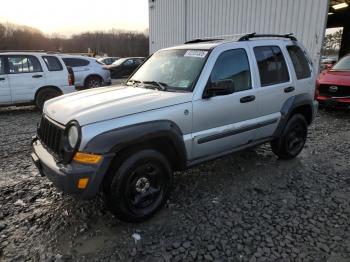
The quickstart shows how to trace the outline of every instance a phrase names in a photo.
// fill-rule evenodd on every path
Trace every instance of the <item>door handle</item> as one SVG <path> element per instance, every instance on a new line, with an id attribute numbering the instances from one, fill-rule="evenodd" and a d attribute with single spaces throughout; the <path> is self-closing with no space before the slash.
<path id="1" fill-rule="evenodd" d="M 0 81 L 4 81 L 6 79 L 4 78 L 0 78 Z"/>
<path id="2" fill-rule="evenodd" d="M 292 92 L 296 89 L 292 86 L 288 87 L 287 86 L 284 90 L 285 94 L 286 93 Z"/>
<path id="3" fill-rule="evenodd" d="M 255 100 L 255 96 L 253 95 L 249 96 L 248 96 L 240 98 L 240 103 L 244 103 L 251 102 Z"/>
<path id="4" fill-rule="evenodd" d="M 32 78 L 40 78 L 44 76 L 41 75 L 33 75 Z"/>

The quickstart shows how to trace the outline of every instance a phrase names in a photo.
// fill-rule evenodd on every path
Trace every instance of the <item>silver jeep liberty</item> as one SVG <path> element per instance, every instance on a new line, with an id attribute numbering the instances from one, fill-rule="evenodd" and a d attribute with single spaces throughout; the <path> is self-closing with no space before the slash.
<path id="1" fill-rule="evenodd" d="M 45 103 L 42 117 L 36 136 L 32 141 L 33 150 L 32 157 L 41 174 L 51 180 L 55 186 L 65 192 L 74 194 L 83 199 L 93 198 L 98 192 L 103 192 L 110 210 L 124 221 L 138 222 L 152 216 L 166 201 L 171 191 L 174 171 L 181 170 L 214 158 L 270 141 L 272 150 L 281 159 L 295 158 L 303 149 L 307 136 L 307 129 L 314 117 L 317 109 L 317 103 L 314 99 L 315 85 L 315 71 L 305 50 L 292 35 L 265 35 L 249 34 L 236 41 L 194 40 L 183 45 L 161 50 L 149 57 L 122 85 L 83 91 L 52 99 Z"/>

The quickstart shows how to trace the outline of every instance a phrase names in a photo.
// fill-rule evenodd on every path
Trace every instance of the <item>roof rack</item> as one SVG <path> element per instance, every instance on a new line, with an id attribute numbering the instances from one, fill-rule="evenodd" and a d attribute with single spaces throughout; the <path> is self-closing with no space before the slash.
<path id="1" fill-rule="evenodd" d="M 253 33 L 245 35 L 238 40 L 239 41 L 248 41 L 252 38 L 260 38 L 271 37 L 288 38 L 292 40 L 293 41 L 297 41 L 297 39 L 293 34 L 293 33 L 283 35 L 275 34 L 260 34 Z"/>
<path id="2" fill-rule="evenodd" d="M 44 50 L 0 50 L 0 53 L 11 52 L 47 52 Z"/>

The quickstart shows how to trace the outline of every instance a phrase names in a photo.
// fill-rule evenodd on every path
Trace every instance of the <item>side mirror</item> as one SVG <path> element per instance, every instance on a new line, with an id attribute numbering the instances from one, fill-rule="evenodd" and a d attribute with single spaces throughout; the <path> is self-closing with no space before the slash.
<path id="1" fill-rule="evenodd" d="M 209 82 L 205 92 L 203 96 L 203 98 L 209 98 L 214 96 L 218 96 L 231 94 L 235 92 L 235 89 L 233 80 L 229 79 L 224 79 L 226 80 L 221 80 L 211 83 Z"/>
<path id="2" fill-rule="evenodd" d="M 333 68 L 333 64 L 327 64 L 326 67 L 327 70 L 331 70 Z"/>

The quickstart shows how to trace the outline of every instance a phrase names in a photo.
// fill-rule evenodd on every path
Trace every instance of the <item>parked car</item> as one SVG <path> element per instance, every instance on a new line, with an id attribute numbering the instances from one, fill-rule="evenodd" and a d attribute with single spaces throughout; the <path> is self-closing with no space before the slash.
<path id="1" fill-rule="evenodd" d="M 347 55 L 340 60 L 333 66 L 332 64 L 328 65 L 328 68 L 321 73 L 318 78 L 316 83 L 317 87 L 317 99 L 322 106 L 343 107 L 350 108 L 350 55 Z"/>
<path id="2" fill-rule="evenodd" d="M 307 137 L 308 127 L 315 117 L 318 102 L 314 100 L 315 92 L 315 73 L 304 49 L 292 35 L 280 36 L 250 34 L 237 41 L 219 41 L 197 40 L 192 43 L 161 50 L 152 55 L 123 85 L 84 91 L 47 101 L 37 135 L 33 142 L 33 159 L 40 172 L 53 182 L 55 186 L 66 192 L 78 195 L 82 199 L 93 198 L 101 189 L 105 193 L 107 204 L 111 211 L 124 221 L 141 221 L 153 215 L 166 201 L 172 188 L 173 171 L 182 170 L 211 159 L 270 141 L 274 153 L 282 159 L 293 159 L 302 151 Z"/>
<path id="3" fill-rule="evenodd" d="M 93 88 L 110 85 L 111 81 L 110 72 L 106 66 L 94 58 L 81 56 L 66 55 L 62 54 L 61 57 L 66 65 L 72 68 L 74 72 L 75 80 L 75 86 L 78 88 Z"/>
<path id="4" fill-rule="evenodd" d="M 143 57 L 130 57 L 126 58 L 122 58 L 114 62 L 112 65 L 108 66 L 109 71 L 110 69 L 111 74 L 111 78 L 115 79 L 127 77 L 133 73 L 137 67 L 139 67 L 142 62 L 143 62 L 145 58 Z"/>
<path id="5" fill-rule="evenodd" d="M 75 91 L 73 74 L 68 71 L 61 58 L 57 55 L 44 52 L 26 52 L 17 51 L 15 52 L 0 52 L 0 106 L 30 104 L 34 104 L 41 110 L 45 101 L 57 96 Z"/>
<path id="6" fill-rule="evenodd" d="M 106 65 L 110 65 L 119 59 L 121 58 L 119 57 L 103 57 L 98 59 L 96 59 L 100 62 Z"/>

